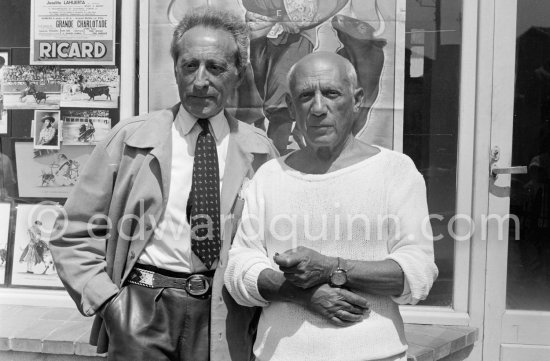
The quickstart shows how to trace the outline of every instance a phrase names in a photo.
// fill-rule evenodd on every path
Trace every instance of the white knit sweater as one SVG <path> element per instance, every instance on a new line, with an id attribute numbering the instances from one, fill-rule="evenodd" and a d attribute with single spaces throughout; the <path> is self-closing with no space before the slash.
<path id="1" fill-rule="evenodd" d="M 429 223 L 424 180 L 408 156 L 381 148 L 381 152 L 359 163 L 327 174 L 315 175 L 302 173 L 287 166 L 283 157 L 266 163 L 259 170 L 245 192 L 245 204 L 241 224 L 230 251 L 225 283 L 231 295 L 240 305 L 264 307 L 260 318 L 254 350 L 258 360 L 331 360 L 374 360 L 399 355 L 407 349 L 403 325 L 397 303 L 415 303 L 426 297 L 437 275 L 437 269 L 434 263 L 432 234 Z M 371 306 L 371 312 L 362 322 L 346 327 L 336 327 L 325 319 L 296 304 L 284 302 L 267 302 L 259 293 L 257 286 L 258 274 L 267 267 L 279 271 L 273 260 L 273 255 L 301 245 L 311 248 L 325 255 L 347 259 L 371 261 L 389 259 L 396 261 L 403 269 L 406 279 L 404 293 L 398 297 L 377 296 L 355 291 L 367 299 Z"/>

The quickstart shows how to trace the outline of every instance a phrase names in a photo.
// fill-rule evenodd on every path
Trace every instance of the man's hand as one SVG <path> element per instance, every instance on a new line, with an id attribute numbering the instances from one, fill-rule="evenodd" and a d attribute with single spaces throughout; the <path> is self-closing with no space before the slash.
<path id="1" fill-rule="evenodd" d="M 329 282 L 330 276 L 337 267 L 337 258 L 325 256 L 311 249 L 301 246 L 297 248 L 289 250 L 281 254 L 275 254 L 274 259 L 287 280 L 298 287 L 305 289 L 321 284 Z"/>
<path id="2" fill-rule="evenodd" d="M 369 305 L 366 299 L 348 290 L 340 288 L 333 288 L 326 284 L 324 284 L 305 292 L 306 297 L 303 297 L 299 303 L 311 311 L 327 318 L 332 323 L 338 326 L 348 326 L 361 321 L 364 317 L 370 313 Z"/>

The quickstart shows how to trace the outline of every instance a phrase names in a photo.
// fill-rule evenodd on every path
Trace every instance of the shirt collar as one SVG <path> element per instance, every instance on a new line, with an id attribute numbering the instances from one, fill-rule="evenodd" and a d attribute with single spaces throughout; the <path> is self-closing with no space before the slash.
<path id="1" fill-rule="evenodd" d="M 218 141 L 224 138 L 229 132 L 229 127 L 228 122 L 224 114 L 223 109 L 219 113 L 209 118 L 210 128 L 213 134 L 214 138 Z M 189 134 L 193 129 L 197 123 L 198 118 L 192 115 L 186 111 L 182 104 L 180 105 L 175 121 L 177 127 L 179 127 L 181 131 L 184 136 Z"/>

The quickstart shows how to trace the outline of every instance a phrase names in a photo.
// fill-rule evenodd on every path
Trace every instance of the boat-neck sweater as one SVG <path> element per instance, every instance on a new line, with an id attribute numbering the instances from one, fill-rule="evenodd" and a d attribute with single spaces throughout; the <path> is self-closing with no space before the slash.
<path id="1" fill-rule="evenodd" d="M 226 288 L 240 305 L 263 307 L 259 322 L 254 352 L 258 360 L 299 360 L 332 361 L 375 360 L 403 354 L 407 349 L 402 318 L 397 303 L 415 303 L 426 297 L 437 275 L 433 252 L 433 239 L 429 220 L 424 179 L 408 156 L 380 147 L 380 152 L 360 162 L 325 174 L 305 174 L 290 167 L 285 163 L 286 157 L 271 160 L 260 168 L 243 193 L 245 202 L 242 219 L 231 249 L 225 277 Z M 280 272 L 272 256 L 299 246 L 309 247 L 324 255 L 353 260 L 374 261 L 390 259 L 398 263 L 404 272 L 405 284 L 403 294 L 394 297 L 370 294 L 359 290 L 352 290 L 368 300 L 371 312 L 361 322 L 345 327 L 339 327 L 300 305 L 288 302 L 269 302 L 262 297 L 257 288 L 258 275 L 267 267 Z"/>

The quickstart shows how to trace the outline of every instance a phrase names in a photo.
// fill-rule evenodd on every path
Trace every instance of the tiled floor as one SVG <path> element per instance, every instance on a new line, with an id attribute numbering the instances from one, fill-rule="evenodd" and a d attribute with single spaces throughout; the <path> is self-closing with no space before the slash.
<path id="1" fill-rule="evenodd" d="M 83 317 L 75 310 L 64 308 L 34 307 L 11 305 L 0 305 L 0 351 L 6 351 L 11 350 L 15 351 L 70 355 L 97 356 L 95 348 L 87 343 L 91 326 L 92 319 Z"/>

